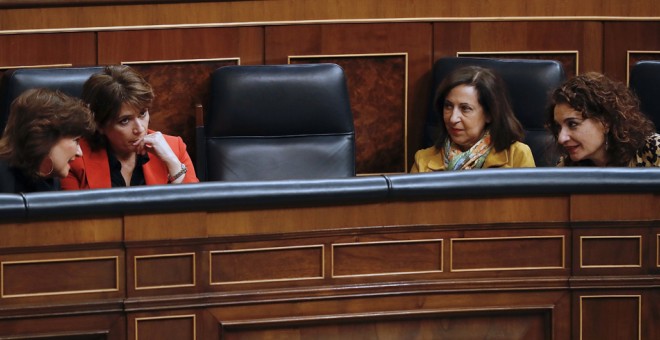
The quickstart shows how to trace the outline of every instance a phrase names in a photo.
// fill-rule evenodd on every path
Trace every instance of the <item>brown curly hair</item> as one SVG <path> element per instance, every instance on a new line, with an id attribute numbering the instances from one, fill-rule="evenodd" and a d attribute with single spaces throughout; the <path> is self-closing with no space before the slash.
<path id="1" fill-rule="evenodd" d="M 567 81 L 552 93 L 546 113 L 546 126 L 553 134 L 559 152 L 563 157 L 565 166 L 578 166 L 593 165 L 590 160 L 575 162 L 570 159 L 558 143 L 559 126 L 554 119 L 554 107 L 559 104 L 566 104 L 575 110 L 582 113 L 583 119 L 594 118 L 610 128 L 606 136 L 608 145 L 607 152 L 609 166 L 627 166 L 634 157 L 639 149 L 643 148 L 648 137 L 656 131 L 653 122 L 639 110 L 639 101 L 632 91 L 624 84 L 613 80 L 598 72 L 589 72 L 577 76 Z"/>

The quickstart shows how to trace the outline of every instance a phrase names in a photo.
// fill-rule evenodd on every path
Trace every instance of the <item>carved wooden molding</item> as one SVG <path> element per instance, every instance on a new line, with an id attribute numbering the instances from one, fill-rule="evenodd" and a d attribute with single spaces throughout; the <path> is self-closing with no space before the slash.
<path id="1" fill-rule="evenodd" d="M 31 8 L 54 7 L 90 6 L 110 5 L 111 6 L 125 5 L 146 4 L 177 3 L 209 2 L 214 0 L 65 0 L 0 0 L 0 8 L 6 9 L 11 8 Z M 242 0 L 216 0 L 219 1 L 244 1 Z"/>

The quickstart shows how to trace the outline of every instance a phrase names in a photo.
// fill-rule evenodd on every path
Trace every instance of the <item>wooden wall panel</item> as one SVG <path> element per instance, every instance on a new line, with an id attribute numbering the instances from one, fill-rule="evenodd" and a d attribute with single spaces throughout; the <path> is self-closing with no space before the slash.
<path id="1" fill-rule="evenodd" d="M 325 339 L 356 338 L 357 334 L 362 339 L 486 339 L 535 340 L 550 339 L 550 309 L 520 310 L 512 309 L 505 311 L 481 311 L 467 312 L 445 315 L 441 313 L 411 313 L 407 312 L 382 314 L 350 316 L 338 316 L 334 318 L 326 316 L 312 317 L 299 320 L 274 320 L 265 324 L 256 320 L 251 325 L 250 320 L 239 323 L 222 324 L 222 339 L 230 340 L 237 339 Z M 329 323 L 329 319 L 335 322 Z"/>
<path id="2" fill-rule="evenodd" d="M 642 336 L 643 330 L 641 329 L 642 319 L 642 296 L 639 294 L 623 294 L 618 292 L 610 294 L 602 292 L 583 293 L 579 295 L 579 308 L 576 310 L 577 314 L 574 319 L 579 327 L 575 327 L 574 338 L 579 339 L 646 339 Z M 611 313 L 611 311 L 616 311 L 616 313 Z"/>
<path id="3" fill-rule="evenodd" d="M 456 56 L 460 52 L 481 53 L 488 54 L 492 52 L 502 53 L 519 52 L 528 53 L 530 58 L 536 58 L 535 54 L 546 56 L 548 51 L 578 51 L 577 72 L 602 71 L 602 57 L 601 52 L 603 47 L 602 28 L 603 23 L 596 21 L 493 21 L 491 22 L 440 22 L 434 23 L 434 51 L 433 60 L 449 56 Z M 576 70 L 568 69 L 567 75 L 575 74 Z"/>
<path id="4" fill-rule="evenodd" d="M 308 335 L 302 338 L 315 338 L 311 335 L 318 332 L 331 338 L 346 337 L 350 334 L 368 334 L 367 338 L 374 338 L 377 330 L 381 338 L 399 334 L 420 334 L 420 338 L 429 338 L 424 334 L 445 335 L 449 339 L 461 338 L 546 339 L 569 339 L 570 300 L 567 294 L 546 291 L 534 293 L 508 294 L 504 292 L 485 294 L 477 292 L 466 294 L 434 294 L 429 292 L 420 294 L 361 297 L 353 296 L 337 302 L 324 299 L 303 301 L 290 300 L 277 302 L 268 302 L 254 306 L 226 306 L 209 309 L 221 327 L 221 332 L 234 338 L 254 336 L 258 339 L 276 335 L 294 339 L 299 335 Z"/>
<path id="5" fill-rule="evenodd" d="M 88 66 L 96 64 L 96 34 L 93 32 L 81 32 L 77 33 L 22 34 L 0 35 L 0 70 L 10 68 L 32 66 Z"/>
<path id="6" fill-rule="evenodd" d="M 659 17 L 660 13 L 656 0 L 639 0 L 624 2 L 617 1 L 587 0 L 578 2 L 545 0 L 531 2 L 524 0 L 499 1 L 485 2 L 481 0 L 447 1 L 439 5 L 436 0 L 418 0 L 404 5 L 398 0 L 319 0 L 311 1 L 289 0 L 271 1 L 261 0 L 249 1 L 215 1 L 169 4 L 69 7 L 14 9 L 5 9 L 0 12 L 0 26 L 1 30 L 82 27 L 96 27 L 218 23 L 242 23 L 271 21 L 373 19 L 394 18 L 468 18 L 480 17 L 489 18 L 539 16 L 586 16 Z"/>
<path id="7" fill-rule="evenodd" d="M 627 82 L 629 73 L 629 69 L 635 61 L 642 59 L 649 59 L 660 60 L 660 21 L 636 21 L 632 22 L 614 21 L 604 23 L 604 44 L 603 48 L 604 62 L 604 73 L 612 78 L 623 82 Z M 628 60 L 628 52 L 635 51 L 643 56 L 637 57 L 633 56 L 631 61 Z M 656 52 L 651 55 L 644 56 L 644 51 L 649 52 Z"/>
<path id="8" fill-rule="evenodd" d="M 421 144 L 422 121 L 425 115 L 429 89 L 429 71 L 431 63 L 431 25 L 427 23 L 400 23 L 395 25 L 389 24 L 351 24 L 288 26 L 266 26 L 265 37 L 266 54 L 265 59 L 267 64 L 287 64 L 289 59 L 303 56 L 307 58 L 315 57 L 344 56 L 360 57 L 363 62 L 361 66 L 346 67 L 349 79 L 363 80 L 350 85 L 349 92 L 356 122 L 356 140 L 366 139 L 368 142 L 357 147 L 356 153 L 360 173 L 397 172 L 404 172 L 408 170 L 411 157 Z M 388 151 L 386 143 L 379 143 L 382 132 L 392 128 L 385 122 L 379 122 L 379 112 L 390 110 L 380 90 L 380 85 L 359 76 L 371 72 L 385 71 L 387 69 L 378 66 L 379 61 L 376 56 L 407 53 L 407 83 L 404 84 L 406 92 L 400 97 L 396 98 L 405 110 L 399 113 L 399 124 L 408 124 L 399 133 L 400 147 L 391 147 Z M 380 158 L 386 163 L 375 164 L 381 154 L 388 154 Z M 352 104 L 358 97 L 361 101 L 359 107 Z M 403 152 L 403 156 L 395 157 L 390 155 Z M 369 161 L 369 167 L 362 166 Z M 376 150 L 366 150 L 367 146 Z"/>
<path id="9" fill-rule="evenodd" d="M 0 320 L 0 338 L 7 339 L 32 339 L 65 340 L 117 340 L 126 339 L 126 318 L 118 311 L 101 314 L 89 315 L 63 315 L 47 317 L 42 317 L 26 319 L 4 319 Z"/>

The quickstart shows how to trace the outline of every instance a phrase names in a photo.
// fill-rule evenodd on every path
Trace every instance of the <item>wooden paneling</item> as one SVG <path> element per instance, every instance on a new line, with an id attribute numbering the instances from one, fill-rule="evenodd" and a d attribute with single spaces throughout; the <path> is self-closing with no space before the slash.
<path id="1" fill-rule="evenodd" d="M 334 339 L 335 336 L 347 336 L 346 332 L 366 332 L 368 339 L 378 334 L 382 337 L 404 338 L 412 333 L 424 338 L 427 332 L 436 331 L 450 338 L 497 337 L 496 334 L 505 334 L 501 338 L 512 339 L 566 339 L 570 338 L 566 322 L 557 322 L 568 317 L 569 298 L 565 294 L 554 292 L 511 294 L 503 293 L 485 294 L 475 292 L 468 294 L 425 294 L 361 297 L 355 297 L 339 301 L 321 300 L 301 302 L 295 301 L 283 301 L 276 303 L 267 303 L 251 307 L 228 306 L 210 309 L 221 327 L 224 334 L 231 334 L 233 338 L 244 335 L 264 338 L 270 335 L 288 336 L 307 335 L 302 338 L 314 338 L 315 331 Z M 373 333 L 379 330 L 393 333 Z"/>
<path id="2" fill-rule="evenodd" d="M 86 32 L 82 33 L 59 33 L 23 35 L 23 34 L 0 35 L 0 70 L 8 68 L 31 66 L 88 66 L 96 64 L 96 44 L 94 32 Z"/>
<path id="3" fill-rule="evenodd" d="M 195 253 L 168 253 L 166 254 L 136 256 L 134 258 L 135 277 L 134 286 L 135 290 L 146 289 L 157 289 L 175 287 L 181 287 L 194 286 L 196 283 L 196 266 Z"/>
<path id="4" fill-rule="evenodd" d="M 660 21 L 647 21 L 619 22 L 613 22 L 606 22 L 603 24 L 604 44 L 603 48 L 604 62 L 604 72 L 614 79 L 624 82 L 628 80 L 629 69 L 636 60 L 634 59 L 651 59 L 660 60 L 660 55 L 654 58 L 634 58 L 628 63 L 628 52 L 633 51 L 638 51 L 643 53 L 643 51 L 660 51 Z"/>
<path id="5" fill-rule="evenodd" d="M 227 235 L 228 229 L 235 235 L 245 235 L 263 233 L 276 233 L 320 230 L 338 225 L 349 227 L 393 225 L 403 226 L 426 225 L 446 225 L 509 223 L 533 223 L 537 222 L 552 223 L 568 221 L 569 206 L 567 197 L 527 197 L 505 198 L 499 200 L 481 199 L 456 199 L 366 204 L 353 206 L 304 207 L 294 210 L 284 208 L 280 209 L 212 212 L 207 215 L 208 236 L 216 236 Z M 391 213 L 382 214 L 383 208 Z M 271 217 L 278 216 L 277 220 Z"/>
<path id="6" fill-rule="evenodd" d="M 172 315 L 156 317 L 141 317 L 135 318 L 135 325 L 134 332 L 131 332 L 128 339 L 143 340 L 177 339 L 186 340 L 197 340 L 196 332 L 196 317 L 193 313 L 192 315 Z"/>
<path id="7" fill-rule="evenodd" d="M 354 335 L 444 334 L 448 337 L 501 337 L 509 339 L 562 339 L 608 335 L 654 337 L 657 320 L 658 243 L 657 211 L 642 215 L 629 208 L 646 200 L 654 204 L 655 194 L 607 194 L 437 199 L 393 201 L 327 206 L 291 206 L 279 209 L 240 208 L 229 211 L 139 214 L 116 217 L 127 230 L 120 240 L 62 237 L 46 243 L 37 243 L 27 234 L 14 234 L 31 241 L 11 241 L 11 247 L 0 247 L 3 295 L 0 299 L 0 336 L 96 339 L 180 338 L 185 339 L 297 336 L 308 338 Z M 89 222 L 90 234 L 102 234 L 107 225 L 94 218 L 73 218 L 72 226 Z M 617 324 L 617 329 L 603 335 L 599 324 Z M 17 225 L 0 224 L 1 239 Z M 622 209 L 611 212 L 613 204 L 630 200 Z M 102 323 L 112 319 L 122 325 Z M 587 206 L 589 213 L 576 214 Z M 25 223 L 28 229 L 38 222 Z"/>
<path id="8" fill-rule="evenodd" d="M 438 272 L 443 271 L 443 240 L 410 240 L 404 241 L 354 243 L 334 244 L 332 250 L 332 277 L 380 275 L 387 274 L 408 274 Z"/>
<path id="9" fill-rule="evenodd" d="M 60 221 L 36 221 L 27 223 L 17 224 L 2 225 L 4 237 L 0 238 L 0 248 L 5 249 L 15 247 L 32 247 L 65 244 L 82 244 L 119 242 L 123 239 L 122 230 L 122 222 L 121 218 L 101 218 L 97 219 L 78 220 Z"/>
<path id="10" fill-rule="evenodd" d="M 562 235 L 556 236 L 501 237 L 451 239 L 451 271 L 523 270 L 565 269 L 565 241 Z M 519 257 L 520 252 L 524 252 L 527 256 Z M 499 254 L 496 257 L 487 254 Z"/>
<path id="11" fill-rule="evenodd" d="M 359 173 L 392 172 L 405 172 L 409 167 L 409 160 L 421 143 L 422 121 L 425 116 L 429 90 L 428 73 L 431 63 L 431 25 L 426 23 L 412 24 L 402 23 L 394 26 L 386 24 L 352 24 L 289 26 L 278 26 L 266 27 L 265 36 L 266 51 L 265 60 L 267 64 L 286 64 L 290 58 L 304 57 L 309 58 L 321 58 L 331 56 L 352 57 L 345 62 L 360 60 L 359 63 L 347 64 L 345 68 L 349 81 L 349 93 L 355 120 L 357 146 L 356 151 Z M 389 82 L 388 78 L 408 80 L 402 84 L 404 92 L 397 98 L 388 97 L 389 93 L 381 91 L 381 84 L 367 75 L 382 73 L 387 76 L 376 78 Z M 390 54 L 407 54 L 407 64 L 405 70 L 390 67 L 390 63 L 383 63 L 383 58 L 391 59 Z M 402 108 L 397 111 L 398 119 L 386 118 L 381 120 L 380 113 L 392 112 L 392 100 L 396 108 Z M 344 61 L 336 59 L 341 66 Z M 394 72 L 388 77 L 388 71 Z M 401 71 L 408 72 L 402 76 Z"/>
<path id="12" fill-rule="evenodd" d="M 546 57 L 553 51 L 578 51 L 577 69 L 579 73 L 602 70 L 602 57 L 601 52 L 603 48 L 602 22 L 593 21 L 493 21 L 491 22 L 440 22 L 434 23 L 434 51 L 433 60 L 449 56 L 456 56 L 459 52 L 482 53 L 486 55 L 490 52 L 506 53 L 519 52 L 525 52 L 515 56 L 519 58 L 539 58 L 535 55 Z M 571 67 L 566 70 L 569 76 L 576 73 Z M 576 62 L 571 61 L 567 66 L 571 66 Z M 562 61 L 562 53 L 557 60 Z"/>
<path id="13" fill-rule="evenodd" d="M 206 216 L 205 212 L 193 212 L 181 214 L 162 214 L 142 215 L 126 216 L 124 223 L 124 238 L 128 241 L 157 240 L 160 239 L 180 239 L 200 237 L 206 236 Z"/>
<path id="14" fill-rule="evenodd" d="M 244 249 L 212 251 L 210 255 L 211 284 L 234 284 L 244 282 L 305 280 L 322 278 L 324 274 L 323 246 L 318 245 L 300 246 L 256 249 Z"/>
<path id="15" fill-rule="evenodd" d="M 97 257 L 95 258 L 68 258 L 41 260 L 11 261 L 0 261 L 2 276 L 2 290 L 0 294 L 0 298 L 73 294 L 110 291 L 119 291 L 118 275 L 119 267 L 119 257 Z"/>
<path id="16" fill-rule="evenodd" d="M 639 220 L 656 219 L 660 218 L 660 211 L 657 204 L 653 194 L 637 194 L 623 195 L 606 194 L 602 195 L 571 195 L 571 221 L 632 221 Z"/>
<path id="17" fill-rule="evenodd" d="M 0 338 L 7 339 L 37 339 L 60 340 L 115 340 L 126 339 L 126 322 L 125 317 L 118 311 L 101 314 L 79 316 L 73 315 L 65 315 L 24 319 L 6 319 L 0 320 Z"/>
<path id="18" fill-rule="evenodd" d="M 575 335 L 577 339 L 642 339 L 641 320 L 641 308 L 642 298 L 640 295 L 606 294 L 584 294 L 579 296 L 579 334 Z"/>
<path id="19" fill-rule="evenodd" d="M 550 309 L 522 310 L 512 309 L 500 312 L 491 312 L 467 311 L 460 313 L 411 313 L 407 312 L 382 314 L 347 316 L 326 316 L 315 318 L 271 320 L 265 323 L 261 320 L 248 320 L 238 323 L 222 324 L 223 339 L 328 339 L 353 338 L 358 334 L 365 339 L 488 339 L 493 338 L 529 340 L 542 339 L 550 339 Z"/>
<path id="20" fill-rule="evenodd" d="M 403 6 L 399 0 L 366 0 L 357 2 L 352 0 L 322 0 L 310 1 L 288 0 L 272 1 L 252 0 L 250 1 L 217 1 L 198 3 L 156 4 L 139 5 L 72 7 L 24 9 L 6 9 L 0 12 L 0 29 L 6 30 L 13 29 L 64 28 L 186 24 L 229 23 L 241 23 L 273 21 L 327 20 L 402 18 L 470 18 L 478 17 L 489 18 L 539 16 L 587 16 L 660 17 L 660 11 L 655 0 L 639 0 L 623 3 L 616 1 L 588 0 L 577 2 L 545 0 L 531 2 L 524 0 L 486 2 L 479 0 L 449 1 L 440 5 L 434 0 L 419 0 Z"/>

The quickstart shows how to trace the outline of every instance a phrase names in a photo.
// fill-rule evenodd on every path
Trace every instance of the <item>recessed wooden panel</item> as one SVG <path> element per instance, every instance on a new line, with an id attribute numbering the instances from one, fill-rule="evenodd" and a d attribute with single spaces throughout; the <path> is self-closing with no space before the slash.
<path id="1" fill-rule="evenodd" d="M 225 284 L 238 283 L 314 279 L 323 278 L 323 245 L 274 248 L 248 249 L 215 251 L 210 252 L 211 284 Z"/>
<path id="2" fill-rule="evenodd" d="M 451 239 L 451 272 L 466 271 L 511 270 L 530 270 L 561 269 L 565 268 L 565 241 L 563 236 L 532 236 L 528 237 L 508 237 Z"/>
<path id="3" fill-rule="evenodd" d="M 135 340 L 159 340 L 166 339 L 189 340 L 193 340 L 197 339 L 196 326 L 196 315 L 177 315 L 175 316 L 155 317 L 135 318 Z"/>
<path id="4" fill-rule="evenodd" d="M 8 35 L 4 35 L 0 34 L 0 69 L 7 68 L 39 66 L 61 66 L 65 65 L 82 66 L 90 66 L 96 64 L 96 44 L 94 32 L 80 32 L 78 33 L 24 34 Z"/>
<path id="5" fill-rule="evenodd" d="M 371 54 L 367 55 L 321 56 L 290 56 L 290 63 L 294 64 L 303 63 L 334 63 L 340 65 L 344 70 L 354 119 L 356 151 L 356 172 L 360 174 L 405 172 L 406 143 L 405 138 L 405 131 L 407 118 L 406 97 L 406 87 L 408 59 L 406 54 Z"/>
<path id="6" fill-rule="evenodd" d="M 460 312 L 419 312 L 415 311 L 370 313 L 358 315 L 324 315 L 316 317 L 292 318 L 261 320 L 246 320 L 239 322 L 229 322 L 221 324 L 222 339 L 340 339 L 344 338 L 377 339 L 518 339 L 523 340 L 551 339 L 550 310 L 524 309 L 507 308 L 505 312 L 501 310 L 464 310 Z"/>
<path id="7" fill-rule="evenodd" d="M 333 265 L 332 272 L 334 277 L 360 276 L 394 274 L 407 274 L 437 272 L 442 272 L 442 255 L 443 243 L 441 239 L 433 240 L 420 240 L 385 242 L 348 243 L 333 245 Z"/>
<path id="8" fill-rule="evenodd" d="M 582 236 L 580 239 L 580 264 L 581 268 L 606 268 L 629 267 L 642 267 L 642 236 Z"/>
<path id="9" fill-rule="evenodd" d="M 95 340 L 126 339 L 126 318 L 121 314 L 121 310 L 115 310 L 114 312 L 100 313 L 97 311 L 90 313 L 71 314 L 63 313 L 46 317 L 35 317 L 3 318 L 0 321 L 0 339 L 7 340 Z"/>
<path id="10" fill-rule="evenodd" d="M 580 338 L 585 340 L 592 339 L 641 339 L 641 296 L 612 295 L 608 296 L 580 296 Z"/>
<path id="11" fill-rule="evenodd" d="M 135 290 L 180 287 L 191 286 L 195 285 L 195 253 L 188 253 L 186 254 L 166 254 L 143 256 L 135 256 Z"/>
<path id="12" fill-rule="evenodd" d="M 15 297 L 70 294 L 98 292 L 115 291 L 119 289 L 118 276 L 118 257 L 97 257 L 93 258 L 79 258 L 21 261 L 4 261 L 0 264 L 2 271 L 2 298 Z"/>

